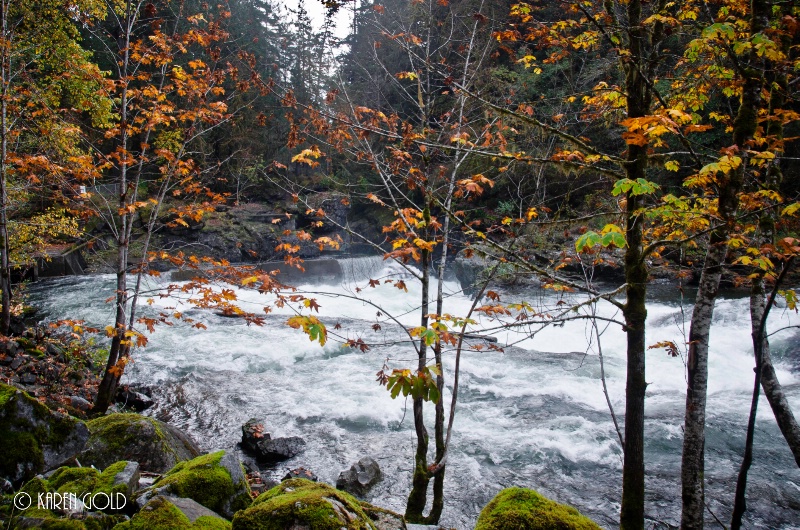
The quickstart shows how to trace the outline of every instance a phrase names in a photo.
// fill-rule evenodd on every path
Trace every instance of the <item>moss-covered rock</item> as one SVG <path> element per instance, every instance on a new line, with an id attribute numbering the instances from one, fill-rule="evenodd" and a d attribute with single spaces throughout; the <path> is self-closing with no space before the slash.
<path id="1" fill-rule="evenodd" d="M 232 453 L 224 451 L 217 452 L 201 456 L 189 461 L 179 463 L 154 484 L 150 490 L 145 494 L 145 498 L 161 493 L 193 499 L 204 506 L 231 519 L 236 511 L 249 507 L 252 501 L 250 490 L 244 471 L 237 457 Z"/>
<path id="2" fill-rule="evenodd" d="M 475 530 L 504 530 L 508 529 L 523 530 L 600 530 L 599 526 L 572 507 L 560 504 L 545 497 L 533 490 L 521 488 L 507 488 L 499 493 L 482 511 L 478 519 Z"/>
<path id="3" fill-rule="evenodd" d="M 292 528 L 307 528 L 311 530 L 341 530 L 376 529 L 375 525 L 366 513 L 357 499 L 326 484 L 314 482 L 304 479 L 290 479 L 262 494 L 254 501 L 252 506 L 234 516 L 232 526 L 234 530 L 286 530 Z"/>
<path id="4" fill-rule="evenodd" d="M 86 449 L 81 453 L 80 460 L 84 465 L 91 465 L 103 469 L 118 461 L 126 460 L 138 462 L 142 470 L 160 473 L 166 472 L 180 462 L 199 456 L 200 450 L 190 437 L 178 429 L 155 419 L 135 414 L 111 414 L 86 422 L 91 434 L 86 445 Z"/>
<path id="5" fill-rule="evenodd" d="M 0 445 L 3 449 L 0 453 L 0 476 L 8 478 L 15 484 L 19 484 L 37 474 L 56 468 L 77 456 L 84 447 L 89 436 L 88 429 L 84 423 L 69 416 L 52 411 L 35 399 L 12 386 L 0 384 Z"/>
<path id="6" fill-rule="evenodd" d="M 101 472 L 93 468 L 86 467 L 78 468 L 64 467 L 57 470 L 47 481 L 50 489 L 62 495 L 70 493 L 82 498 L 85 494 L 97 495 L 104 495 L 109 498 L 115 498 L 114 506 L 132 502 L 133 489 L 128 479 L 131 475 L 138 478 L 138 464 L 134 462 L 121 461 L 113 464 Z M 118 494 L 125 496 L 126 502 L 119 502 Z"/>
<path id="7" fill-rule="evenodd" d="M 53 519 L 69 513 L 77 514 L 86 509 L 96 512 L 101 511 L 111 513 L 124 511 L 134 506 L 130 484 L 127 480 L 131 466 L 135 466 L 135 474 L 138 478 L 138 465 L 134 462 L 123 462 L 114 463 L 102 472 L 93 468 L 83 467 L 63 467 L 58 469 L 47 479 L 36 477 L 28 482 L 20 489 L 20 493 L 27 493 L 32 500 L 31 506 L 19 514 L 27 518 Z M 109 528 L 120 521 L 109 519 L 114 524 L 102 526 L 103 517 L 98 513 L 96 518 L 87 521 L 87 529 L 102 524 L 98 528 Z M 52 505 L 59 504 L 61 508 L 56 508 L 52 511 L 38 505 L 39 497 L 54 493 L 53 497 L 45 497 L 46 501 Z M 68 495 L 75 495 L 75 500 L 66 500 Z"/>
<path id="8" fill-rule="evenodd" d="M 230 530 L 231 524 L 209 510 L 204 512 L 196 507 L 189 506 L 188 499 L 172 499 L 161 496 L 157 496 L 148 502 L 130 521 L 122 523 L 114 527 L 114 530 Z"/>

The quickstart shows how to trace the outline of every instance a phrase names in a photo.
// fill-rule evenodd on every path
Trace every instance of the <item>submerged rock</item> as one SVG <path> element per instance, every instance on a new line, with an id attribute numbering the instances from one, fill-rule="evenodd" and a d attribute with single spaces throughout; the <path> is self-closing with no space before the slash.
<path id="1" fill-rule="evenodd" d="M 100 468 L 105 468 L 114 462 L 122 460 L 137 461 L 144 471 L 163 473 L 175 466 L 179 462 L 189 460 L 199 455 L 200 451 L 195 442 L 186 434 L 174 427 L 154 419 L 136 414 L 125 414 L 115 413 L 86 422 L 91 434 L 85 449 L 80 456 L 80 462 L 85 465 L 93 465 Z"/>
<path id="2" fill-rule="evenodd" d="M 233 517 L 234 513 L 249 506 L 252 500 L 248 483 L 240 462 L 233 453 L 224 451 L 203 455 L 192 460 L 179 463 L 152 486 L 140 499 L 148 501 L 157 494 L 164 494 L 189 498 L 214 511 L 228 518 Z"/>
<path id="3" fill-rule="evenodd" d="M 257 444 L 262 441 L 271 439 L 270 433 L 265 432 L 263 423 L 255 418 L 250 418 L 242 427 L 242 448 L 251 453 L 257 453 L 258 451 Z"/>
<path id="4" fill-rule="evenodd" d="M 188 498 L 176 498 L 160 496 L 156 496 L 145 505 L 130 521 L 117 525 L 113 530 L 154 530 L 158 529 L 169 530 L 230 530 L 231 524 L 216 513 Z"/>
<path id="5" fill-rule="evenodd" d="M 153 406 L 154 402 L 150 397 L 140 392 L 133 390 L 126 386 L 122 386 L 117 389 L 115 400 L 116 403 L 126 408 L 135 410 L 137 412 L 141 412 Z"/>
<path id="6" fill-rule="evenodd" d="M 89 437 L 89 431 L 84 423 L 69 416 L 52 411 L 31 396 L 11 386 L 0 384 L 0 471 L 0 475 L 17 484 L 31 478 L 35 475 L 61 466 L 78 455 L 84 447 Z"/>
<path id="7" fill-rule="evenodd" d="M 382 477 L 381 471 L 377 462 L 371 457 L 363 457 L 349 469 L 341 472 L 338 477 L 336 483 L 337 488 L 359 496 L 365 495 L 373 485 L 380 481 Z"/>
<path id="8" fill-rule="evenodd" d="M 258 460 L 268 463 L 274 463 L 287 460 L 302 453 L 305 449 L 306 444 L 305 440 L 299 437 L 281 437 L 283 438 L 265 439 L 258 443 L 255 454 Z"/>
<path id="9" fill-rule="evenodd" d="M 367 512 L 371 508 L 348 494 L 323 483 L 317 483 L 302 479 L 291 479 L 260 495 L 251 506 L 235 515 L 232 526 L 233 530 L 286 530 L 294 528 L 308 528 L 318 530 L 355 530 L 376 528 L 375 523 Z M 384 510 L 375 510 L 375 513 L 391 513 Z M 403 524 L 401 516 L 396 516 L 396 520 Z"/>
<path id="10" fill-rule="evenodd" d="M 313 482 L 318 482 L 318 476 L 310 470 L 304 467 L 299 467 L 290 470 L 280 481 L 284 481 L 299 478 L 307 479 Z"/>
<path id="11" fill-rule="evenodd" d="M 515 487 L 503 490 L 482 510 L 474 530 L 503 530 L 511 528 L 518 530 L 550 530 L 554 529 L 573 530 L 599 530 L 600 526 L 581 514 L 575 508 L 552 501 L 533 490 Z"/>

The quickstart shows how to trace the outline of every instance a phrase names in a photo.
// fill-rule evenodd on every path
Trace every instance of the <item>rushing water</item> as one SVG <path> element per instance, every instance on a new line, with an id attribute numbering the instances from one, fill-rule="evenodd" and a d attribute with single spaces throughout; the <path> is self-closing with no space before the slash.
<path id="1" fill-rule="evenodd" d="M 334 483 L 338 473 L 366 454 L 379 461 L 386 478 L 370 492 L 369 501 L 402 512 L 409 487 L 415 440 L 409 402 L 393 399 L 374 380 L 386 357 L 412 367 L 413 351 L 408 345 L 376 347 L 365 353 L 330 342 L 323 348 L 284 324 L 289 310 L 277 310 L 262 328 L 197 310 L 181 309 L 209 325 L 206 331 L 190 330 L 186 325 L 160 326 L 126 372 L 124 383 L 158 384 L 158 405 L 152 413 L 190 432 L 206 450 L 235 446 L 241 435 L 240 426 L 251 417 L 263 418 L 273 436 L 300 435 L 309 443 L 304 454 L 273 469 L 275 477 L 298 465 L 312 469 L 323 481 Z M 458 407 L 446 479 L 446 503 L 442 525 L 471 529 L 480 510 L 501 488 L 515 485 L 534 488 L 552 498 L 573 505 L 609 529 L 617 524 L 621 478 L 621 451 L 602 390 L 598 357 L 587 321 L 581 320 L 543 330 L 530 339 L 506 331 L 496 334 L 501 344 L 517 343 L 501 352 L 464 353 Z M 707 423 L 706 476 L 708 509 L 724 521 L 729 519 L 734 483 L 742 453 L 753 375 L 747 299 L 732 297 L 719 299 L 712 329 Z M 679 482 L 685 383 L 683 360 L 652 349 L 648 354 L 646 416 L 647 516 L 676 526 L 680 510 Z M 765 399 L 761 398 L 754 463 L 750 473 L 747 527 L 800 529 L 800 473 L 775 423 Z M 401 331 L 370 305 L 347 297 L 368 278 L 402 275 L 402 271 L 370 258 L 344 261 L 348 280 L 336 285 L 300 285 L 301 291 L 319 291 L 320 319 L 370 343 L 401 338 Z M 32 302 L 44 310 L 49 318 L 81 318 L 100 328 L 112 323 L 112 310 L 105 300 L 114 293 L 111 275 L 46 281 L 31 287 Z M 673 287 L 662 287 L 662 295 L 648 303 L 648 344 L 666 340 L 685 343 L 682 310 Z M 624 412 L 625 336 L 617 324 L 600 325 L 610 399 L 621 419 Z M 771 337 L 778 373 L 795 411 L 800 411 L 800 362 L 794 329 Z M 361 292 L 409 327 L 415 325 L 419 288 L 407 278 L 408 294 L 388 284 Z M 456 283 L 447 283 L 446 313 L 465 315 L 472 301 L 459 293 Z M 529 291 L 503 294 L 503 301 L 521 299 L 554 305 L 558 294 Z M 769 321 L 770 330 L 800 323 L 798 316 L 776 307 Z M 267 300 L 252 291 L 237 292 L 246 308 L 259 309 Z M 620 319 L 609 304 L 598 306 L 600 316 Z M 175 305 L 175 300 L 155 299 L 154 308 Z M 445 374 L 453 373 L 453 358 L 445 360 Z M 380 321 L 380 332 L 370 327 Z"/>

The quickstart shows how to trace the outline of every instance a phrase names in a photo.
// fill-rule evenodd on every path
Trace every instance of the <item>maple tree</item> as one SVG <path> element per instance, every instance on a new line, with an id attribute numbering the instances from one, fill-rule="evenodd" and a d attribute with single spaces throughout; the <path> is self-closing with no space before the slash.
<path id="1" fill-rule="evenodd" d="M 114 14 L 109 24 L 96 26 L 92 37 L 104 44 L 110 55 L 107 60 L 112 65 L 112 75 L 105 80 L 105 90 L 114 103 L 115 120 L 104 132 L 97 151 L 98 159 L 97 170 L 112 179 L 115 192 L 109 197 L 97 192 L 91 199 L 94 210 L 114 236 L 116 290 L 113 297 L 115 312 L 114 324 L 106 329 L 111 341 L 106 369 L 94 404 L 94 413 L 103 413 L 110 404 L 133 347 L 145 345 L 148 339 L 135 327 L 139 321 L 137 308 L 144 275 L 150 273 L 149 259 L 169 259 L 168 255 L 150 255 L 153 234 L 162 216 L 169 215 L 171 224 L 187 226 L 189 222 L 196 222 L 225 197 L 208 190 L 200 180 L 200 165 L 191 157 L 192 148 L 200 138 L 230 117 L 228 80 L 236 81 L 237 67 L 220 54 L 220 45 L 227 35 L 221 26 L 229 14 L 224 8 L 215 13 L 185 13 L 183 4 L 178 5 L 177 20 L 170 19 L 169 1 L 159 6 L 128 1 L 124 5 L 108 4 L 107 9 Z M 141 219 L 144 229 L 138 240 L 137 256 L 132 254 L 136 223 Z M 210 303 L 209 298 L 224 302 L 226 298 L 203 291 L 202 303 Z M 132 286 L 127 276 L 132 273 L 136 274 Z"/>
<path id="2" fill-rule="evenodd" d="M 2 309 L 0 313 L 0 333 L 8 334 L 10 319 L 12 266 L 28 265 L 46 243 L 55 238 L 78 236 L 78 227 L 62 211 L 68 205 L 74 188 L 86 175 L 92 159 L 80 145 L 79 123 L 83 120 L 100 127 L 109 120 L 109 101 L 97 92 L 101 84 L 101 73 L 81 45 L 76 22 L 101 15 L 100 3 L 92 0 L 70 2 L 66 9 L 62 2 L 25 2 L 14 0 L 3 0 L 0 4 L 0 132 L 0 289 L 2 293 Z M 31 197 L 44 199 L 49 195 L 51 211 L 45 212 L 31 208 Z M 55 196 L 49 189 L 58 190 Z"/>

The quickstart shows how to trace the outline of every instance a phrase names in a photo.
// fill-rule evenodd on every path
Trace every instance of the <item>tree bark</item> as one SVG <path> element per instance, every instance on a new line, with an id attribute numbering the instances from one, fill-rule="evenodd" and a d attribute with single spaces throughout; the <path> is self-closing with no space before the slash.
<path id="1" fill-rule="evenodd" d="M 644 419 L 646 382 L 645 371 L 646 286 L 648 273 L 643 253 L 643 234 L 642 219 L 636 213 L 640 206 L 641 197 L 629 192 L 626 198 L 626 240 L 627 246 L 625 254 L 626 300 L 623 312 L 627 342 L 626 408 L 625 412 L 622 499 L 620 515 L 620 527 L 624 530 L 642 530 L 644 526 L 645 473 L 644 456 Z M 644 117 L 649 112 L 652 95 L 641 69 L 649 38 L 639 22 L 642 15 L 641 0 L 632 0 L 628 5 L 628 16 L 631 57 L 623 65 L 627 95 L 627 111 L 630 118 Z M 628 145 L 626 171 L 627 178 L 634 180 L 646 178 L 647 146 Z"/>
<path id="2" fill-rule="evenodd" d="M 9 87 L 11 72 L 11 53 L 10 49 L 12 36 L 8 27 L 8 14 L 9 2 L 5 0 L 0 0 L 0 28 L 3 45 L 0 54 L 0 81 L 2 85 L 0 89 L 0 231 L 0 292 L 2 290 L 0 306 L 0 334 L 5 335 L 9 334 L 10 322 L 11 288 L 10 275 L 10 261 L 9 254 L 10 246 L 8 234 L 8 194 L 7 187 L 8 167 L 7 163 L 9 126 L 8 119 L 8 109 Z"/>
<path id="3" fill-rule="evenodd" d="M 719 177 L 718 190 L 718 211 L 722 224 L 711 233 L 690 326 L 687 385 L 681 479 L 682 483 L 682 509 L 681 528 L 685 530 L 703 528 L 705 504 L 704 493 L 704 454 L 709 338 L 715 302 L 726 256 L 728 238 L 735 228 L 735 219 L 738 206 L 738 194 L 741 190 L 748 159 L 746 150 L 757 129 L 763 77 L 754 69 L 747 67 L 742 70 L 744 80 L 740 104 L 733 126 L 733 145 L 741 159 L 740 166 Z M 749 33 L 756 34 L 762 29 L 768 8 L 764 0 L 753 0 Z M 754 53 L 750 63 L 756 62 Z"/>
<path id="4" fill-rule="evenodd" d="M 429 444 L 429 436 L 424 423 L 424 402 L 422 398 L 413 398 L 413 410 L 415 430 L 417 442 L 415 457 L 415 465 L 412 480 L 412 488 L 409 494 L 405 513 L 405 517 L 408 522 L 418 524 L 425 524 L 424 510 L 427 500 L 427 492 L 430 479 L 427 462 L 427 455 Z M 427 329 L 429 317 L 430 255 L 429 251 L 422 249 L 421 255 L 422 279 L 421 326 Z M 424 340 L 420 340 L 418 360 L 418 371 L 425 370 L 427 359 L 427 347 Z"/>
<path id="5" fill-rule="evenodd" d="M 128 356 L 130 349 L 130 337 L 126 337 L 128 302 L 127 277 L 127 263 L 133 218 L 131 214 L 126 213 L 130 198 L 129 193 L 135 193 L 128 189 L 129 141 L 129 96 L 128 92 L 131 36 L 136 18 L 136 13 L 130 0 L 126 4 L 123 33 L 119 43 L 122 56 L 120 67 L 120 80 L 123 84 L 120 103 L 120 126 L 121 132 L 119 147 L 120 152 L 118 194 L 120 217 L 120 224 L 116 232 L 117 255 L 116 272 L 115 316 L 113 336 L 105 371 L 96 396 L 92 412 L 96 415 L 104 414 L 112 402 L 122 374 L 123 365 L 118 362 L 123 358 Z"/>

